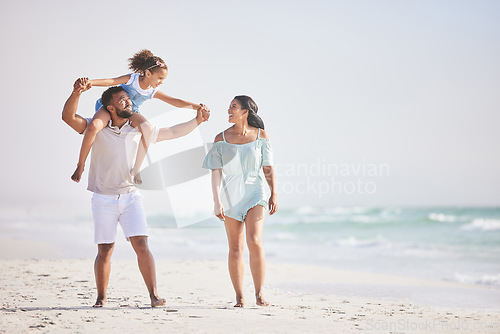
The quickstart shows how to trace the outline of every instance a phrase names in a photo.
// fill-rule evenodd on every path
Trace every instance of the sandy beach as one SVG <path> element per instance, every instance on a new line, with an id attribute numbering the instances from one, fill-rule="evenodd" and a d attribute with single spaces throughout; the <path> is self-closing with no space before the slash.
<path id="1" fill-rule="evenodd" d="M 147 292 L 134 259 L 113 261 L 107 306 L 102 309 L 91 308 L 96 297 L 93 273 L 93 259 L 71 259 L 59 258 L 53 246 L 29 241 L 3 238 L 1 242 L 0 298 L 2 302 L 0 325 L 0 333 L 131 333 L 135 332 L 214 333 L 238 332 L 243 333 L 351 333 L 355 332 L 378 333 L 500 333 L 500 319 L 496 299 L 498 291 L 482 286 L 404 277 L 336 270 L 330 268 L 268 262 L 268 272 L 266 280 L 266 296 L 272 305 L 268 307 L 257 307 L 252 296 L 252 280 L 247 266 L 245 281 L 246 287 L 246 307 L 242 309 L 233 308 L 234 297 L 225 261 L 185 261 L 157 260 L 158 291 L 167 301 L 167 307 L 155 309 L 149 308 Z M 471 307 L 443 306 L 443 301 L 453 304 L 457 296 L 474 299 L 485 297 Z M 431 296 L 442 295 L 435 301 Z"/>

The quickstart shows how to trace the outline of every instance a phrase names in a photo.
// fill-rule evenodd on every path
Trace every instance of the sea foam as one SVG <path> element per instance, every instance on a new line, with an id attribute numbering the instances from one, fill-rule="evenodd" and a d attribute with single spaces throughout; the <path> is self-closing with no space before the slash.
<path id="1" fill-rule="evenodd" d="M 492 275 L 483 275 L 476 277 L 455 273 L 455 280 L 461 283 L 471 284 L 492 285 L 500 285 L 500 274 Z"/>
<path id="2" fill-rule="evenodd" d="M 440 213 L 430 213 L 428 216 L 429 219 L 433 221 L 444 222 L 453 222 L 457 221 L 457 217 L 453 215 L 448 215 Z"/>
<path id="3" fill-rule="evenodd" d="M 491 231 L 500 230 L 500 220 L 495 219 L 491 219 L 479 218 L 474 220 L 470 223 L 462 226 L 461 229 L 464 230 L 474 230 L 487 231 Z"/>

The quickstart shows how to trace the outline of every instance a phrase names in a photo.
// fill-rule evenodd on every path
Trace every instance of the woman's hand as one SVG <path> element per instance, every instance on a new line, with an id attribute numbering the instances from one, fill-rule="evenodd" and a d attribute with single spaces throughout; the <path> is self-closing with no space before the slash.
<path id="1" fill-rule="evenodd" d="M 214 204 L 214 214 L 221 220 L 225 220 L 225 218 L 223 206 L 221 202 L 219 201 Z"/>
<path id="2" fill-rule="evenodd" d="M 277 199 L 277 195 L 272 193 L 269 199 L 269 214 L 272 215 L 276 212 L 278 208 Z"/>

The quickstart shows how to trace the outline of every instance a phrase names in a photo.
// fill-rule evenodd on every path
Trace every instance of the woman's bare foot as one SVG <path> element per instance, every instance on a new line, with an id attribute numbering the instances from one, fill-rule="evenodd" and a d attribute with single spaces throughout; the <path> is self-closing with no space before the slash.
<path id="1" fill-rule="evenodd" d="M 92 306 L 95 308 L 99 308 L 103 307 L 106 303 L 106 298 L 99 298 L 95 301 L 97 302 Z"/>
<path id="2" fill-rule="evenodd" d="M 75 182 L 79 183 L 81 178 L 81 176 L 84 170 L 84 166 L 77 165 L 77 167 L 75 171 L 71 177 L 71 179 Z"/>
<path id="3" fill-rule="evenodd" d="M 236 305 L 235 303 L 234 307 L 244 307 L 244 301 L 243 297 L 237 297 L 236 300 Z"/>
<path id="4" fill-rule="evenodd" d="M 166 299 L 156 297 L 152 297 L 154 298 L 151 298 L 151 306 L 154 307 L 158 307 L 166 305 Z"/>
<path id="5" fill-rule="evenodd" d="M 257 294 L 256 295 L 256 304 L 259 306 L 268 306 L 270 305 L 269 302 L 267 302 L 264 298 L 261 293 Z"/>

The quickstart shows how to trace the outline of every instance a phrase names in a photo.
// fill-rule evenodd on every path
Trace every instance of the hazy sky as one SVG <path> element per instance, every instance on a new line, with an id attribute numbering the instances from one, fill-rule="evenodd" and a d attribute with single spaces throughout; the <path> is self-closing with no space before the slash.
<path id="1" fill-rule="evenodd" d="M 500 205 L 500 1 L 346 1 L 82 1 L 49 1 L 2 1 L 0 6 L 1 50 L 4 78 L 0 85 L 5 98 L 2 109 L 4 129 L 1 133 L 2 178 L 1 207 L 22 204 L 90 208 L 86 189 L 88 166 L 80 185 L 69 180 L 76 164 L 81 138 L 61 120 L 60 113 L 74 81 L 79 75 L 94 78 L 112 77 L 128 73 L 127 59 L 142 48 L 148 48 L 165 60 L 170 73 L 160 89 L 169 95 L 207 104 L 212 110 L 211 120 L 199 129 L 205 142 L 211 142 L 216 134 L 227 127 L 227 106 L 234 95 L 245 94 L 254 97 L 273 143 L 280 195 L 279 202 L 284 208 L 305 205 L 409 205 Z M 91 117 L 95 101 L 103 91 L 100 87 L 82 95 L 79 113 Z M 170 108 L 157 100 L 144 104 L 145 108 Z"/>

